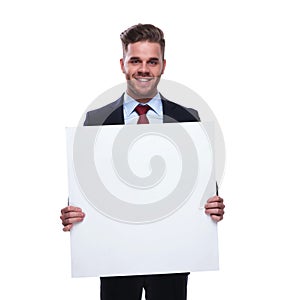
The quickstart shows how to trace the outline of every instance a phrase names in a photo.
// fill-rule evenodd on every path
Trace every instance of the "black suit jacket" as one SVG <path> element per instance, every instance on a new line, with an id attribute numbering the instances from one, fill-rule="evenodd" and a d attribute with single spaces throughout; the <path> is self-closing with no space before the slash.
<path id="1" fill-rule="evenodd" d="M 103 107 L 87 112 L 85 121 L 83 126 L 89 126 L 112 125 L 117 125 L 124 124 L 123 104 L 124 93 L 119 99 Z M 197 111 L 191 108 L 187 108 L 170 101 L 165 98 L 161 95 L 163 112 L 163 123 L 188 122 L 195 122 L 200 121 L 200 119 Z"/>

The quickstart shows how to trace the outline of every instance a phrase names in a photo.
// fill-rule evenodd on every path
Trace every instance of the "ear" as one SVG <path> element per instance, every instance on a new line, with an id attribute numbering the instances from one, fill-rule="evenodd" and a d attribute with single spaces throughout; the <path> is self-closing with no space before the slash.
<path id="1" fill-rule="evenodd" d="M 122 72 L 125 74 L 124 61 L 122 57 L 120 60 L 120 64 Z"/>
<path id="2" fill-rule="evenodd" d="M 164 72 L 166 65 L 166 61 L 164 58 L 163 63 L 163 65 L 161 75 L 165 73 Z"/>

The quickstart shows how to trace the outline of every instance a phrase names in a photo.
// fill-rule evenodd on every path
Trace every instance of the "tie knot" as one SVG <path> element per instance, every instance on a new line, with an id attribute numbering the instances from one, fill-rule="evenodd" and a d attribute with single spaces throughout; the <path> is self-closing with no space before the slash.
<path id="1" fill-rule="evenodd" d="M 144 105 L 138 104 L 140 105 L 136 106 L 135 110 L 138 114 L 140 117 L 140 115 L 144 115 L 150 110 L 150 106 L 148 105 Z"/>

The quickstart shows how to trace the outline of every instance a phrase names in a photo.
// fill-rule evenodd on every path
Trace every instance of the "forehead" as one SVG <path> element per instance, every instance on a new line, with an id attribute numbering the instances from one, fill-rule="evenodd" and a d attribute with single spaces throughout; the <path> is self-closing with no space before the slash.
<path id="1" fill-rule="evenodd" d="M 144 41 L 128 44 L 128 47 L 125 56 L 130 57 L 137 57 L 144 58 L 155 57 L 160 58 L 162 57 L 162 53 L 161 48 L 159 43 Z"/>

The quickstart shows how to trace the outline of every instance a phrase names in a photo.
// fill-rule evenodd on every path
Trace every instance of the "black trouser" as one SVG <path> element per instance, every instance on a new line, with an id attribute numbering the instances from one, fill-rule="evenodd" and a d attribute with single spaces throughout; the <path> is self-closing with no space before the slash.
<path id="1" fill-rule="evenodd" d="M 101 293 L 100 300 L 140 300 L 142 295 L 142 289 L 145 288 L 145 296 L 146 300 L 186 300 L 188 273 L 179 273 L 175 274 L 149 275 L 128 276 L 108 277 L 101 277 Z"/>

